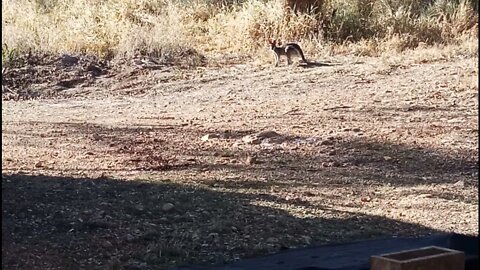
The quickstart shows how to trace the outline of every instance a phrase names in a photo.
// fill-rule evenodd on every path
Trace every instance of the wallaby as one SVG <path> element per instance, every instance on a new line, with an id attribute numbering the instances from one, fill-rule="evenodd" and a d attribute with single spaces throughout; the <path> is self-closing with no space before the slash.
<path id="1" fill-rule="evenodd" d="M 274 39 L 270 39 L 269 43 L 270 43 L 272 51 L 274 52 L 275 58 L 275 67 L 278 67 L 279 65 L 280 60 L 280 56 L 285 55 L 287 58 L 287 63 L 288 65 L 292 64 L 292 62 L 291 57 L 295 54 L 301 57 L 303 62 L 307 63 L 308 65 L 308 62 L 305 58 L 303 52 L 301 48 L 298 44 L 294 43 L 286 43 L 286 44 L 279 47 L 276 44 L 276 40 Z"/>

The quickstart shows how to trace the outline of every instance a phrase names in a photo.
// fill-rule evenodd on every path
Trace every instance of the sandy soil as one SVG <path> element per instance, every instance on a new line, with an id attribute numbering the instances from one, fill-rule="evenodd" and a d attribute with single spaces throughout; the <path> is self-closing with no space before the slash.
<path id="1" fill-rule="evenodd" d="M 131 67 L 103 72 L 88 65 L 82 65 L 91 75 L 67 71 L 87 79 L 73 81 L 52 73 L 16 70 L 2 94 L 2 256 L 4 269 L 164 269 L 175 265 L 217 263 L 276 252 L 281 249 L 394 235 L 411 236 L 442 232 L 453 232 L 478 235 L 478 79 L 477 58 L 460 58 L 426 63 L 385 61 L 379 58 L 338 58 L 323 65 L 279 67 L 238 64 L 181 69 L 169 66 Z M 42 80 L 32 81 L 28 74 L 53 74 L 63 83 Z M 15 86 L 16 77 L 23 76 L 26 85 Z"/>

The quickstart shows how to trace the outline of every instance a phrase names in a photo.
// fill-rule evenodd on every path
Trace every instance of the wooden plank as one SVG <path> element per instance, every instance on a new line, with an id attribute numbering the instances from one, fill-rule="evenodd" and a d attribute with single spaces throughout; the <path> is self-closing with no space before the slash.
<path id="1" fill-rule="evenodd" d="M 465 254 L 460 251 L 433 246 L 423 248 L 392 253 L 375 256 L 370 257 L 370 269 L 373 270 L 464 270 L 465 260 Z"/>

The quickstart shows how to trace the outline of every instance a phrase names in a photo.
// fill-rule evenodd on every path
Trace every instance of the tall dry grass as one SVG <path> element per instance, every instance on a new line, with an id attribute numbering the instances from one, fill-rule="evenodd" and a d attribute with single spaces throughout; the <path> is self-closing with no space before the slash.
<path id="1" fill-rule="evenodd" d="M 420 46 L 458 44 L 478 38 L 478 3 L 473 0 L 326 0 L 319 14 L 296 14 L 284 12 L 282 0 L 2 0 L 2 63 L 20 53 L 31 50 L 52 53 L 72 52 L 93 54 L 108 58 L 141 55 L 172 57 L 194 50 L 200 54 L 208 55 L 230 53 L 242 55 L 255 55 L 265 44 L 266 39 L 273 37 L 301 42 L 309 53 L 314 54 L 326 51 L 331 53 L 342 52 L 370 55 L 402 51 Z M 331 17 L 332 10 L 336 10 L 335 16 Z"/>

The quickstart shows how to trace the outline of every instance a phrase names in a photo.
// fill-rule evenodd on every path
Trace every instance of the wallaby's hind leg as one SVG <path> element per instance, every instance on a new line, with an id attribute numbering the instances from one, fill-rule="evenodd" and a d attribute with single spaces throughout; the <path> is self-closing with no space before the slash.
<path id="1" fill-rule="evenodd" d="M 287 50 L 286 54 L 287 58 L 287 64 L 290 65 L 292 64 L 292 59 L 291 61 L 292 53 L 293 53 L 292 50 Z"/>
<path id="2" fill-rule="evenodd" d="M 275 67 L 278 67 L 279 65 L 280 58 L 278 54 L 276 52 L 274 56 L 275 56 Z"/>

